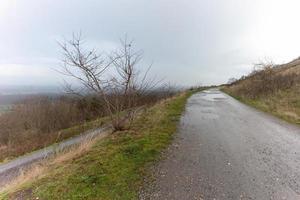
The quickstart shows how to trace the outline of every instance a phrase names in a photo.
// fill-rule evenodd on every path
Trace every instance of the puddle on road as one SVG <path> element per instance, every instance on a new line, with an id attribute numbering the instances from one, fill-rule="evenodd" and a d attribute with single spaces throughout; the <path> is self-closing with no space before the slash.
<path id="1" fill-rule="evenodd" d="M 216 110 L 215 105 L 216 107 L 215 102 L 221 101 L 227 99 L 225 95 L 217 90 L 207 90 L 209 91 L 204 91 L 195 95 L 194 97 L 189 100 L 188 106 L 188 110 L 189 112 L 200 113 L 200 117 L 203 119 L 217 119 L 220 117 Z"/>
<path id="2" fill-rule="evenodd" d="M 216 112 L 215 108 L 212 106 L 210 104 L 201 102 L 202 103 L 189 103 L 187 110 L 188 113 L 194 113 L 190 115 L 196 115 L 200 117 L 202 119 L 218 119 L 219 117 L 219 116 Z"/>
<path id="3" fill-rule="evenodd" d="M 226 99 L 226 96 L 223 94 L 217 91 L 205 91 L 201 93 L 200 94 L 200 98 L 207 101 L 221 101 Z"/>

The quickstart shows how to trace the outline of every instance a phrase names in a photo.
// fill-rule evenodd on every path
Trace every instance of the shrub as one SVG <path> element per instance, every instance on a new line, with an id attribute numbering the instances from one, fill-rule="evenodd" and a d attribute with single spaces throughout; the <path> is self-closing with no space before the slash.
<path id="1" fill-rule="evenodd" d="M 274 93 L 280 90 L 284 90 L 290 88 L 295 85 L 300 81 L 299 76 L 295 73 L 282 73 L 280 70 L 280 66 L 276 66 L 271 63 L 262 63 L 255 66 L 259 66 L 259 69 L 255 68 L 248 76 L 244 76 L 240 79 L 229 85 L 229 88 L 232 93 L 239 96 L 243 96 L 251 99 L 255 99 L 264 96 L 272 95 Z"/>

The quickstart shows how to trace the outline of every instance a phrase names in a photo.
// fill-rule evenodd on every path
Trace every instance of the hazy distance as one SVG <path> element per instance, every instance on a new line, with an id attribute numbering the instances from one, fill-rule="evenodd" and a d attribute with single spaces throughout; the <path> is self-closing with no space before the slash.
<path id="1" fill-rule="evenodd" d="M 252 64 L 262 59 L 272 59 L 278 63 L 286 62 L 300 56 L 300 28 L 297 24 L 300 17 L 298 10 L 300 2 L 296 0 L 241 0 L 190 0 L 186 1 L 176 0 L 156 0 L 152 1 L 142 0 L 119 0 L 115 1 L 93 0 L 42 0 L 0 0 L 0 24 L 1 28 L 0 37 L 0 86 L 47 86 L 59 86 L 62 82 L 62 78 L 55 70 L 59 65 L 60 51 L 56 42 L 69 37 L 74 32 L 82 32 L 89 46 L 97 47 L 101 51 L 109 51 L 117 46 L 119 38 L 125 34 L 134 39 L 138 47 L 144 51 L 144 64 L 153 63 L 153 73 L 173 83 L 181 85 L 216 84 L 224 83 L 231 77 L 238 77 L 249 72 L 252 68 Z"/>

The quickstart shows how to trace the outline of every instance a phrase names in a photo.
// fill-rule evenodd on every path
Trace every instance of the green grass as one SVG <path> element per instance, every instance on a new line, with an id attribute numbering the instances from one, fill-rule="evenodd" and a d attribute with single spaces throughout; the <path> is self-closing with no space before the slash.
<path id="1" fill-rule="evenodd" d="M 194 91 L 190 91 L 166 101 L 159 103 L 152 107 L 147 109 L 140 117 L 135 120 L 131 129 L 129 130 L 115 133 L 102 140 L 98 141 L 86 154 L 77 157 L 65 162 L 63 165 L 51 166 L 46 175 L 42 178 L 25 184 L 19 187 L 18 191 L 8 191 L 0 195 L 1 199 L 13 199 L 20 194 L 25 193 L 29 200 L 38 197 L 41 199 L 100 199 L 127 200 L 137 199 L 138 191 L 142 183 L 142 178 L 147 172 L 147 166 L 151 163 L 159 158 L 160 152 L 168 146 L 171 141 L 187 99 Z"/>

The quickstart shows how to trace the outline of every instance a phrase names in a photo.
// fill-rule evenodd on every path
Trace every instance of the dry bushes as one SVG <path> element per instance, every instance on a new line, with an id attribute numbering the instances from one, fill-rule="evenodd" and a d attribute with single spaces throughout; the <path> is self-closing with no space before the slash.
<path id="1" fill-rule="evenodd" d="M 148 78 L 149 67 L 143 72 L 140 67 L 140 62 L 142 58 L 142 51 L 135 51 L 133 41 L 129 41 L 126 37 L 122 40 L 120 45 L 116 50 L 109 53 L 99 53 L 94 49 L 88 49 L 85 45 L 80 35 L 74 35 L 72 39 L 64 41 L 60 45 L 62 52 L 62 68 L 60 72 L 65 75 L 77 80 L 80 87 L 72 88 L 70 84 L 66 84 L 66 92 L 72 95 L 67 97 L 53 98 L 45 97 L 28 99 L 14 106 L 12 111 L 0 117 L 0 161 L 6 157 L 11 156 L 16 156 L 25 153 L 61 140 L 76 134 L 69 132 L 62 136 L 60 130 L 64 129 L 93 120 L 100 117 L 108 116 L 115 131 L 127 129 L 135 116 L 136 108 L 157 102 L 158 100 L 172 96 L 176 91 L 168 87 L 159 86 L 161 82 L 153 78 Z"/>
<path id="2" fill-rule="evenodd" d="M 290 88 L 300 82 L 299 76 L 295 73 L 281 73 L 279 66 L 275 66 L 272 62 L 268 63 L 261 63 L 255 66 L 254 70 L 247 76 L 244 76 L 240 79 L 234 82 L 229 85 L 229 89 L 231 93 L 237 96 L 244 97 L 252 99 L 255 99 L 262 96 L 269 96 L 280 90 L 285 90 Z"/>
<path id="3" fill-rule="evenodd" d="M 102 99 L 92 95 L 88 95 L 83 97 L 70 97 L 66 96 L 56 97 L 36 97 L 29 98 L 14 105 L 11 112 L 8 112 L 0 116 L 0 161 L 9 157 L 15 157 L 62 140 L 84 131 L 84 130 L 101 125 L 102 121 L 94 123 L 94 120 L 109 115 Z M 169 88 L 161 88 L 158 90 L 153 90 L 143 94 L 139 94 L 133 106 L 140 106 L 152 104 L 162 99 L 167 98 L 175 94 L 176 91 Z M 123 109 L 131 109 L 130 105 L 126 105 Z M 87 122 L 94 125 L 91 126 L 86 126 Z M 117 98 L 110 95 L 106 98 Z M 75 127 L 77 128 L 67 129 L 71 127 Z"/>
<path id="4" fill-rule="evenodd" d="M 105 114 L 101 106 L 94 103 L 93 99 L 89 98 L 77 99 L 65 97 L 55 98 L 55 99 L 48 97 L 33 97 L 13 105 L 12 110 L 0 116 L 0 161 L 7 157 L 17 156 L 22 154 L 45 146 L 71 136 L 76 132 L 65 132 L 65 134 L 61 134 L 60 130 L 68 128 L 102 116 Z"/>
<path id="5" fill-rule="evenodd" d="M 224 87 L 224 91 L 244 102 L 259 109 L 272 114 L 290 122 L 300 124 L 300 103 L 299 105 L 300 94 L 299 90 L 300 84 L 300 63 L 298 59 L 290 63 L 276 66 L 272 64 L 260 64 L 258 69 L 254 70 L 250 75 L 243 77 L 235 82 Z"/>
<path id="6" fill-rule="evenodd" d="M 71 84 L 66 84 L 67 93 L 68 92 L 73 94 L 82 95 L 82 91 L 92 94 L 101 98 L 104 103 L 106 111 L 111 120 L 112 125 L 116 131 L 125 129 L 124 116 L 119 115 L 125 110 L 127 110 L 126 121 L 130 123 L 134 116 L 135 110 L 133 109 L 139 105 L 140 98 L 143 97 L 156 88 L 160 82 L 148 76 L 151 65 L 144 71 L 141 71 L 142 68 L 140 63 L 143 54 L 141 50 L 136 50 L 134 47 L 134 41 L 129 41 L 126 36 L 120 40 L 120 46 L 113 51 L 109 52 L 98 51 L 94 48 L 90 48 L 86 46 L 80 34 L 74 34 L 70 40 L 66 40 L 60 43 L 60 45 L 62 52 L 62 67 L 60 71 L 63 75 L 70 77 L 76 80 L 81 87 L 80 90 L 72 88 Z"/>

